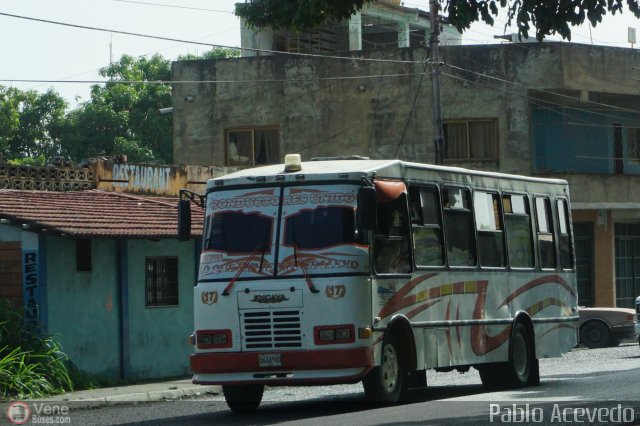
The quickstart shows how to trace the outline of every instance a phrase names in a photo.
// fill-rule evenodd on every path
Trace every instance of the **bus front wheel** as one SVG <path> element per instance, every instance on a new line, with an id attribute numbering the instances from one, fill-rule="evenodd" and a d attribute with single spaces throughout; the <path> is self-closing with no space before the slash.
<path id="1" fill-rule="evenodd" d="M 399 346 L 393 339 L 383 343 L 382 354 L 382 361 L 380 366 L 376 367 L 368 374 L 363 379 L 363 384 L 367 400 L 387 403 L 394 403 L 399 401 L 405 384 L 404 381 L 406 374 L 406 370 L 403 364 L 401 357 Z"/>
<path id="2" fill-rule="evenodd" d="M 222 389 L 226 403 L 233 412 L 240 413 L 244 413 L 253 411 L 257 409 L 261 402 L 264 390 L 264 385 L 223 385 Z"/>

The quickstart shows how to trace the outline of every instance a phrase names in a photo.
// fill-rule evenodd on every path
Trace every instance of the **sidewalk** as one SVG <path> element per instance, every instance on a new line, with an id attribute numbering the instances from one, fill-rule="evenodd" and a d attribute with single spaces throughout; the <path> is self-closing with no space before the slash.
<path id="1" fill-rule="evenodd" d="M 209 394 L 221 394 L 221 386 L 205 386 L 192 384 L 190 379 L 185 379 L 151 383 L 86 390 L 71 392 L 37 400 L 41 402 L 70 402 L 75 407 L 90 408 L 107 405 L 124 404 L 164 400 L 177 399 L 188 396 L 195 396 Z"/>

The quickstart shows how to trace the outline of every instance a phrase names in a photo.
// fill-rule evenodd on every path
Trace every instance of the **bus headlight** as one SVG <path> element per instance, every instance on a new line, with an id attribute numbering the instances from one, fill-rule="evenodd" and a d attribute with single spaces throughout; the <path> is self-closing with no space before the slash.
<path id="1" fill-rule="evenodd" d="M 210 349 L 227 348 L 232 347 L 231 330 L 197 330 L 196 333 L 196 337 L 197 347 L 201 349 Z"/>
<path id="2" fill-rule="evenodd" d="M 336 325 L 320 326 L 314 327 L 315 345 L 337 344 L 346 344 L 355 342 L 355 326 L 351 324 Z"/>

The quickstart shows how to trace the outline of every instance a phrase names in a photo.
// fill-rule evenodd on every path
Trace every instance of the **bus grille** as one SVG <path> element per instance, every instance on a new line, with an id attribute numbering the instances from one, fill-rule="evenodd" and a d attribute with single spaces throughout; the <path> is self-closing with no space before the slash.
<path id="1" fill-rule="evenodd" d="M 262 350 L 267 349 L 302 348 L 302 340 L 300 311 L 294 310 L 288 310 L 284 311 L 258 311 L 242 312 L 243 339 L 244 349 L 258 349 Z"/>

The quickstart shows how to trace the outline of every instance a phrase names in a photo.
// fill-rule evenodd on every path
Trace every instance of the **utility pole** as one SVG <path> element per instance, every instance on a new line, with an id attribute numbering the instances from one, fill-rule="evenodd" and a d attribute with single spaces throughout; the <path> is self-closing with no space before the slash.
<path id="1" fill-rule="evenodd" d="M 435 163 L 440 165 L 444 163 L 444 140 L 442 122 L 440 95 L 440 85 L 439 78 L 440 74 L 439 39 L 440 28 L 439 19 L 439 4 L 438 0 L 430 0 L 430 25 L 431 33 L 429 41 L 432 84 L 432 98 L 434 150 Z"/>

